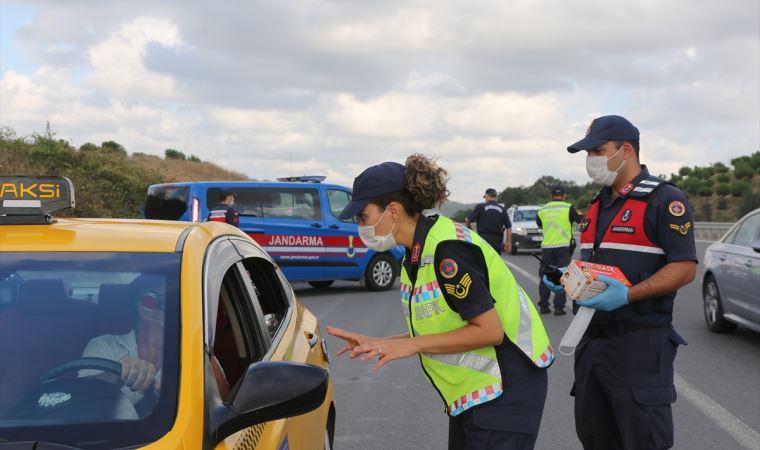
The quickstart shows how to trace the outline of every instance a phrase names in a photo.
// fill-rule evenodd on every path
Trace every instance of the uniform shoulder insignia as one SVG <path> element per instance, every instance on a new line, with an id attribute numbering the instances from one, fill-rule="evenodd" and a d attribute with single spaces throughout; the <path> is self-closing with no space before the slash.
<path id="1" fill-rule="evenodd" d="M 444 287 L 447 293 L 460 300 L 466 299 L 469 293 L 470 287 L 472 283 L 472 280 L 469 273 L 465 273 L 457 284 L 449 284 L 445 283 Z"/>
<path id="2" fill-rule="evenodd" d="M 445 278 L 450 279 L 456 276 L 458 272 L 458 266 L 455 260 L 449 258 L 445 258 L 440 262 L 439 267 L 439 273 Z"/>
<path id="3" fill-rule="evenodd" d="M 669 228 L 685 236 L 689 231 L 692 225 L 691 221 L 681 225 L 675 224 L 669 224 Z"/>
<path id="4" fill-rule="evenodd" d="M 669 203 L 668 207 L 668 211 L 672 216 L 676 217 L 680 217 L 684 215 L 686 211 L 685 205 L 681 201 L 675 200 Z"/>

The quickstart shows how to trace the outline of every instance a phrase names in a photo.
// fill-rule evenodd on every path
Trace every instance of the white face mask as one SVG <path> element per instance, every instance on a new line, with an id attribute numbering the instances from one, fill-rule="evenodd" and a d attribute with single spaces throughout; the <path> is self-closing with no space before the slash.
<path id="1" fill-rule="evenodd" d="M 363 242 L 371 249 L 380 252 L 389 250 L 397 245 L 394 237 L 392 233 L 395 226 L 394 222 L 392 229 L 387 235 L 381 236 L 376 236 L 375 228 L 383 218 L 388 209 L 387 207 L 375 225 L 369 226 L 358 226 L 358 233 Z"/>
<path id="2" fill-rule="evenodd" d="M 603 156 L 587 156 L 586 163 L 586 169 L 589 176 L 594 182 L 607 186 L 611 186 L 614 182 L 620 169 L 622 168 L 626 161 L 625 159 L 615 171 L 610 171 L 607 167 L 607 161 L 613 158 L 624 148 L 621 146 L 616 153 L 609 157 Z"/>

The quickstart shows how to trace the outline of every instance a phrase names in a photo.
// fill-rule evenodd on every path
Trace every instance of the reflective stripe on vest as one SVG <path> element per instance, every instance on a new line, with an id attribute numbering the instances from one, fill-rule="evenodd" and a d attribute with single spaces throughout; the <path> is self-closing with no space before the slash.
<path id="1" fill-rule="evenodd" d="M 538 216 L 541 220 L 543 231 L 543 238 L 541 244 L 541 248 L 550 248 L 569 247 L 572 236 L 572 225 L 569 218 L 570 204 L 565 202 L 553 201 L 543 206 L 538 212 Z"/>
<path id="2" fill-rule="evenodd" d="M 481 250 L 488 270 L 489 288 L 492 297 L 496 300 L 495 306 L 508 340 L 530 359 L 536 367 L 545 368 L 552 363 L 554 355 L 541 320 L 528 296 L 519 286 L 497 253 L 478 235 L 444 217 L 439 217 L 429 232 L 422 250 L 420 260 L 427 263 L 418 268 L 416 284 L 412 286 L 405 268 L 401 271 L 401 301 L 411 336 L 438 334 L 455 330 L 468 325 L 460 315 L 449 308 L 436 276 L 436 266 L 427 258 L 432 258 L 439 243 L 446 241 L 457 240 L 470 243 Z M 447 413 L 454 416 L 476 405 L 497 397 L 502 393 L 501 375 L 494 347 L 485 347 L 454 354 L 433 354 L 425 353 L 419 355 L 425 374 L 443 398 Z"/>

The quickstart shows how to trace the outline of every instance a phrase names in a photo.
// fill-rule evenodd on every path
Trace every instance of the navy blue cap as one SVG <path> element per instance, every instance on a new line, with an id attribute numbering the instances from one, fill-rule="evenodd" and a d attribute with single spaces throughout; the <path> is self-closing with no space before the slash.
<path id="1" fill-rule="evenodd" d="M 585 138 L 567 147 L 568 152 L 573 153 L 583 150 L 592 150 L 610 141 L 639 141 L 639 130 L 629 121 L 622 116 L 612 115 L 608 115 L 594 119 L 587 129 Z"/>
<path id="2" fill-rule="evenodd" d="M 232 197 L 237 197 L 237 195 L 235 191 L 230 188 L 222 188 L 220 191 L 221 200 L 227 199 L 226 198 L 230 195 L 234 196 Z"/>
<path id="3" fill-rule="evenodd" d="M 484 196 L 497 197 L 498 195 L 497 190 L 493 188 L 489 188 L 487 189 L 486 190 Z"/>
<path id="4" fill-rule="evenodd" d="M 555 185 L 552 189 L 551 192 L 553 196 L 557 196 L 565 194 L 565 190 L 563 186 L 559 185 Z"/>
<path id="5" fill-rule="evenodd" d="M 406 179 L 404 166 L 395 162 L 385 162 L 368 168 L 355 178 L 353 185 L 352 201 L 343 209 L 339 216 L 340 219 L 348 219 L 357 215 L 362 211 L 369 201 L 377 198 L 382 195 L 403 190 L 406 188 Z"/>

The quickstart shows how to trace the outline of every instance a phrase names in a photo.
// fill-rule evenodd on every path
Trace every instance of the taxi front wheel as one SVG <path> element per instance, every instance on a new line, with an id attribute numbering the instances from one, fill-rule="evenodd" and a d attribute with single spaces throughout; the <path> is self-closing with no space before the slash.
<path id="1" fill-rule="evenodd" d="M 397 272 L 397 261 L 388 253 L 377 253 L 372 259 L 368 265 L 365 276 L 365 283 L 368 290 L 375 291 L 382 291 L 389 290 L 393 285 Z"/>

